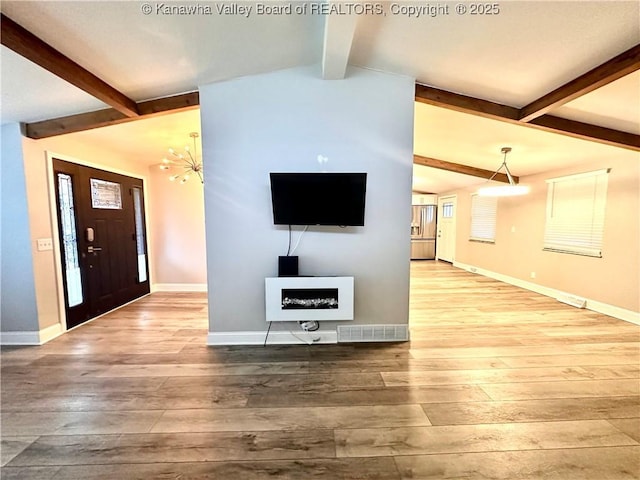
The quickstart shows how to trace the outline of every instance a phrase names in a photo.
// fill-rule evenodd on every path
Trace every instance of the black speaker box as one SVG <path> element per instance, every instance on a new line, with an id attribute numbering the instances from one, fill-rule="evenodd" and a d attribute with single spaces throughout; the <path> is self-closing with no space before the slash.
<path id="1" fill-rule="evenodd" d="M 278 256 L 278 276 L 281 277 L 294 276 L 298 276 L 298 256 Z"/>

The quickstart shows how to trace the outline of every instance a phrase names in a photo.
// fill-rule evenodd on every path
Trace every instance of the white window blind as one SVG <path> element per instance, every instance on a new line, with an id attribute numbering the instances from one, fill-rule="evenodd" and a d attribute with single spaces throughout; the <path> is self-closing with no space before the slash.
<path id="1" fill-rule="evenodd" d="M 604 227 L 608 177 L 608 169 L 548 180 L 547 207 L 544 242 L 544 250 L 592 256 L 601 258 Z"/>
<path id="2" fill-rule="evenodd" d="M 470 240 L 486 242 L 495 242 L 495 232 L 497 212 L 497 197 L 481 196 L 473 193 L 471 200 L 471 227 Z"/>

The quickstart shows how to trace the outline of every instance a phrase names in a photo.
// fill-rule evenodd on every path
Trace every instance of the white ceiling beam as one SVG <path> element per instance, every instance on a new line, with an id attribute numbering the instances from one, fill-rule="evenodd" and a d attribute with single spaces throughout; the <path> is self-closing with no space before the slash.
<path id="1" fill-rule="evenodd" d="M 358 16 L 354 14 L 327 14 L 325 17 L 325 24 L 323 54 L 322 63 L 322 75 L 324 80 L 331 80 L 344 79 L 354 36 Z M 340 8 L 340 1 L 329 0 L 328 7 Z"/>

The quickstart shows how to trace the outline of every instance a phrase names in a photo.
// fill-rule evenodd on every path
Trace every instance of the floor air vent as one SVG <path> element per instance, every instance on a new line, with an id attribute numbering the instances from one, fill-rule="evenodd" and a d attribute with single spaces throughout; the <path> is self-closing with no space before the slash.
<path id="1" fill-rule="evenodd" d="M 337 336 L 338 342 L 383 342 L 388 341 L 390 342 L 409 341 L 409 331 L 407 325 L 362 325 L 358 326 L 337 326 Z"/>
<path id="2" fill-rule="evenodd" d="M 579 308 L 585 308 L 586 304 L 586 299 L 580 297 L 569 295 L 561 295 L 555 298 L 560 302 Z"/>

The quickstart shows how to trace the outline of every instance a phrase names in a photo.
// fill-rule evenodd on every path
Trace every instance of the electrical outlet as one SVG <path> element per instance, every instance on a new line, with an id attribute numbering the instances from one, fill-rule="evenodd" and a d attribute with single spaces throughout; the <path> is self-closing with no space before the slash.
<path id="1" fill-rule="evenodd" d="M 52 238 L 44 238 L 40 239 L 37 239 L 37 250 L 40 251 L 48 251 L 53 250 L 53 245 Z"/>
<path id="2" fill-rule="evenodd" d="M 530 274 L 530 278 L 533 279 L 537 278 L 536 277 L 536 272 L 531 272 Z"/>

